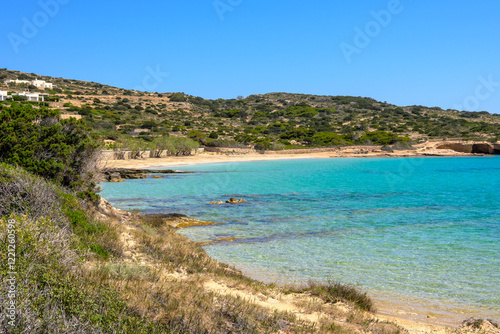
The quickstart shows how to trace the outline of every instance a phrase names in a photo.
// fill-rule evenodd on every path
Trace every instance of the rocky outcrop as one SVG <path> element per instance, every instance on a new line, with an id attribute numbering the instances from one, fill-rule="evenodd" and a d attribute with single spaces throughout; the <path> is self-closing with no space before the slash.
<path id="1" fill-rule="evenodd" d="M 188 216 L 183 214 L 175 213 L 169 213 L 167 214 L 145 214 L 144 216 L 149 218 L 164 219 L 173 219 L 184 218 L 188 218 Z"/>
<path id="2" fill-rule="evenodd" d="M 394 152 L 393 148 L 392 148 L 389 146 L 387 145 L 385 145 L 380 148 L 383 151 L 387 152 L 392 153 Z"/>
<path id="3" fill-rule="evenodd" d="M 123 210 L 118 209 L 114 207 L 107 201 L 103 198 L 101 197 L 99 203 L 97 207 L 97 213 L 101 215 L 101 218 L 110 218 L 117 219 L 121 222 L 128 220 L 132 215 L 130 212 Z"/>
<path id="4" fill-rule="evenodd" d="M 437 149 L 447 149 L 462 153 L 476 154 L 499 155 L 500 153 L 500 144 L 482 143 L 445 143 L 438 146 L 437 145 Z"/>
<path id="5" fill-rule="evenodd" d="M 104 172 L 106 176 L 107 181 L 112 182 L 121 182 L 127 179 L 143 179 L 147 178 L 148 174 L 179 174 L 194 173 L 192 172 L 181 171 L 171 170 L 152 170 L 130 169 L 116 169 L 112 170 L 108 170 Z M 162 178 L 162 176 L 157 175 L 152 178 Z"/>
<path id="6" fill-rule="evenodd" d="M 474 318 L 470 318 L 462 322 L 460 328 L 466 330 L 474 332 L 483 333 L 488 333 L 495 334 L 500 333 L 500 329 L 499 325 L 491 320 L 478 319 Z"/>
<path id="7" fill-rule="evenodd" d="M 446 144 L 442 144 L 436 147 L 438 149 L 447 149 L 462 153 L 472 153 L 472 144 L 452 143 L 444 143 Z"/>
<path id="8" fill-rule="evenodd" d="M 110 173 L 107 177 L 108 182 L 123 182 L 124 180 L 121 176 L 121 175 L 122 174 L 114 172 L 116 173 Z"/>
<path id="9" fill-rule="evenodd" d="M 248 202 L 244 199 L 238 199 L 233 197 L 231 198 L 225 202 L 221 201 L 223 200 L 215 201 L 211 201 L 210 204 L 213 205 L 217 205 L 226 203 L 229 204 L 238 204 L 246 202 Z"/>
<path id="10" fill-rule="evenodd" d="M 493 144 L 484 143 L 480 143 L 478 144 L 473 144 L 472 151 L 472 153 L 485 154 L 494 154 Z"/>
<path id="11" fill-rule="evenodd" d="M 175 213 L 170 213 L 166 214 L 147 214 L 143 217 L 148 220 L 150 224 L 157 226 L 168 225 L 177 228 L 197 227 L 202 226 L 214 225 L 218 225 L 222 223 L 207 221 L 202 221 L 195 219 L 189 217 L 183 214 Z"/>
<path id="12" fill-rule="evenodd" d="M 230 199 L 226 201 L 226 203 L 231 204 L 237 204 L 242 203 L 247 201 L 243 199 L 231 198 Z"/>

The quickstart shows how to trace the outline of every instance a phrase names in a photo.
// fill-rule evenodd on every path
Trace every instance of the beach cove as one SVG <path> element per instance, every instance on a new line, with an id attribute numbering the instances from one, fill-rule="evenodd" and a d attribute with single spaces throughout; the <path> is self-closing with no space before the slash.
<path id="1" fill-rule="evenodd" d="M 146 212 L 179 212 L 203 220 L 217 221 L 224 224 L 180 230 L 194 241 L 211 243 L 204 248 L 212 257 L 235 266 L 250 276 L 269 282 L 285 283 L 327 279 L 337 279 L 347 283 L 358 284 L 380 303 L 380 312 L 405 318 L 456 325 L 458 321 L 474 315 L 498 319 L 498 301 L 495 297 L 498 262 L 498 210 L 490 206 L 491 211 L 483 212 L 494 201 L 498 168 L 498 158 L 438 158 L 401 159 L 333 159 L 263 162 L 257 164 L 276 164 L 271 169 L 251 163 L 229 163 L 178 167 L 179 162 L 172 158 L 169 164 L 154 167 L 173 167 L 198 173 L 168 176 L 163 179 L 132 180 L 116 185 L 116 193 L 108 192 L 109 186 L 105 185 L 103 196 L 119 208 L 134 209 Z M 320 188 L 330 189 L 328 194 L 310 186 L 311 167 L 307 166 L 280 183 L 275 176 L 281 175 L 286 168 L 306 163 L 325 164 L 323 174 L 332 175 L 328 165 L 332 160 L 337 162 L 335 175 L 343 175 L 342 180 L 352 178 L 351 183 L 329 187 L 328 178 L 321 179 Z M 236 195 L 249 201 L 239 206 L 209 206 L 211 200 L 227 199 Z M 477 180 L 489 179 L 489 187 L 476 189 L 478 195 L 469 200 Z M 420 175 L 426 178 L 428 188 L 409 191 Z M 364 166 L 367 162 L 379 164 L 389 164 L 380 169 Z M 128 188 L 126 197 L 117 196 L 121 185 Z M 455 184 L 454 188 L 445 193 L 443 184 Z M 335 260 L 320 256 L 325 253 L 336 254 Z M 328 200 L 336 196 L 337 200 L 333 210 Z M 340 186 L 346 187 L 337 194 L 331 190 Z M 367 189 L 357 189 L 355 185 L 372 185 Z M 134 181 L 144 192 L 135 192 Z M 421 217 L 432 217 L 431 222 L 423 222 Z M 467 245 L 468 240 L 476 240 L 478 245 Z M 422 175 L 423 170 L 438 173 Z M 271 184 L 272 191 L 263 189 Z M 164 181 L 164 187 L 154 187 Z M 417 196 L 407 198 L 408 192 Z"/>

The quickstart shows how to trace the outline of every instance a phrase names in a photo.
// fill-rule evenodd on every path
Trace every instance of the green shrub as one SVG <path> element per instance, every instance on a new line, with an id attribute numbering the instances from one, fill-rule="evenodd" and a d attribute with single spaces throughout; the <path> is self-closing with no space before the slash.
<path id="1" fill-rule="evenodd" d="M 325 284 L 310 282 L 308 287 L 301 292 L 309 292 L 311 295 L 316 296 L 330 303 L 345 302 L 349 302 L 363 310 L 371 312 L 375 312 L 375 308 L 373 303 L 366 293 L 361 292 L 353 286 L 331 281 Z"/>
<path id="2" fill-rule="evenodd" d="M 96 135 L 91 134 L 90 130 L 84 126 L 83 122 L 73 119 L 61 120 L 57 111 L 44 108 L 36 109 L 29 105 L 24 105 L 13 103 L 11 107 L 5 108 L 1 106 L 0 119 L 0 161 L 20 166 L 33 173 L 62 185 L 78 191 L 93 191 L 95 187 L 93 180 L 97 172 L 96 166 L 100 155 L 100 146 Z"/>

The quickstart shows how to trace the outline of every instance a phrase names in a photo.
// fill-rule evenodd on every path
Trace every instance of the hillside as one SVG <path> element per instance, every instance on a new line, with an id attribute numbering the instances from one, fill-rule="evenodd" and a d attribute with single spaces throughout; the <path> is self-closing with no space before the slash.
<path id="1" fill-rule="evenodd" d="M 205 146 L 226 147 L 252 147 L 272 150 L 359 144 L 375 144 L 382 145 L 420 141 L 429 138 L 456 138 L 496 142 L 500 137 L 500 115 L 486 112 L 470 112 L 420 106 L 398 106 L 364 97 L 336 96 L 322 96 L 282 93 L 273 93 L 228 99 L 209 100 L 181 93 L 148 93 L 122 89 L 95 83 L 29 74 L 2 69 L 0 75 L 4 90 L 21 91 L 27 87 L 22 85 L 6 87 L 4 81 L 10 79 L 32 80 L 37 79 L 48 81 L 56 86 L 52 89 L 39 90 L 31 85 L 30 91 L 46 93 L 47 106 L 53 109 L 60 109 L 64 117 L 82 117 L 86 123 L 105 139 L 124 141 L 131 136 L 144 139 L 145 146 L 155 138 L 165 135 L 187 136 Z"/>
<path id="2" fill-rule="evenodd" d="M 127 142 L 129 134 L 121 134 L 116 130 L 99 128 L 99 124 L 108 122 L 103 115 L 118 115 L 115 126 L 134 111 L 124 105 L 136 101 L 135 106 L 148 100 L 151 109 L 161 101 L 166 107 L 157 115 L 133 108 L 138 115 L 133 126 L 148 120 L 157 124 L 165 114 L 164 122 L 176 112 L 170 111 L 176 103 L 188 106 L 181 114 L 191 116 L 192 125 L 201 120 L 192 115 L 205 114 L 222 121 L 226 118 L 214 114 L 226 109 L 204 111 L 202 103 L 172 101 L 178 94 L 160 97 L 125 91 L 123 95 L 77 95 L 75 91 L 69 92 L 64 79 L 40 78 L 58 86 L 45 91 L 48 102 L 14 102 L 10 100 L 0 102 L 0 234 L 2 289 L 5 293 L 0 294 L 0 332 L 5 333 L 379 333 L 499 333 L 498 325 L 483 319 L 470 319 L 459 329 L 449 329 L 413 323 L 376 314 L 374 305 L 368 294 L 337 282 L 313 283 L 303 286 L 279 286 L 259 282 L 246 277 L 239 271 L 209 257 L 198 243 L 190 241 L 176 232 L 177 228 L 187 228 L 212 222 L 202 222 L 177 214 L 149 216 L 118 210 L 97 195 L 97 183 L 103 179 L 100 173 L 101 139 L 84 122 L 103 136 L 108 132 Z M 192 139 L 173 136 L 166 144 L 176 144 L 176 153 L 188 154 Z M 31 80 L 41 77 L 6 72 L 20 80 Z M 83 114 L 83 120 L 63 119 L 57 109 L 61 109 L 64 116 Z M 147 137 L 133 141 L 145 143 L 158 140 Z M 228 121 L 245 126 L 241 119 L 232 117 Z M 69 81 L 70 87 L 81 87 L 85 83 Z M 8 87 L 9 92 L 20 91 L 24 87 Z M 294 106 L 316 111 L 318 107 Z M 239 100 L 249 104 L 255 97 Z M 320 115 L 313 112 L 307 118 L 314 119 Z M 105 87 L 109 91 L 122 92 L 117 88 Z M 286 108 L 266 113 L 288 112 Z M 89 98 L 93 100 L 95 108 L 87 104 Z M 221 100 L 210 103 L 233 103 Z M 274 139 L 282 135 L 273 132 Z M 149 129 L 157 132 L 158 125 Z"/>

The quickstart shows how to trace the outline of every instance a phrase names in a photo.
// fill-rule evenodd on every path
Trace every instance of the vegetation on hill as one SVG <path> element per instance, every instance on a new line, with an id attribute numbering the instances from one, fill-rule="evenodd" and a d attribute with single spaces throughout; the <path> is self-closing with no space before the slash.
<path id="1" fill-rule="evenodd" d="M 53 83 L 57 86 L 52 90 L 45 90 L 50 96 L 49 108 L 59 109 L 62 114 L 82 117 L 85 123 L 103 138 L 118 142 L 117 147 L 127 148 L 128 144 L 139 146 L 144 150 L 151 150 L 152 142 L 158 137 L 188 137 L 202 145 L 214 147 L 249 147 L 265 150 L 291 149 L 345 145 L 381 145 L 416 142 L 430 138 L 458 138 L 497 142 L 500 137 L 500 115 L 483 112 L 471 112 L 414 106 L 401 107 L 369 98 L 345 96 L 320 96 L 299 94 L 273 93 L 262 95 L 252 95 L 245 98 L 209 100 L 181 93 L 148 93 L 122 89 L 89 82 L 56 78 L 5 70 L 0 70 L 0 79 L 42 79 Z M 131 142 L 130 137 L 139 139 Z"/>
<path id="2" fill-rule="evenodd" d="M 0 332 L 5 333 L 352 333 L 400 333 L 405 331 L 392 323 L 380 321 L 373 316 L 374 306 L 369 297 L 355 288 L 334 282 L 324 284 L 312 283 L 303 287 L 278 287 L 249 279 L 236 270 L 211 259 L 198 244 L 179 235 L 166 219 L 106 211 L 96 192 L 98 157 L 102 144 L 98 137 L 117 140 L 110 144 L 119 152 L 140 155 L 143 147 L 148 147 L 153 156 L 189 154 L 201 143 L 214 146 L 251 145 L 264 149 L 340 145 L 356 143 L 385 145 L 410 142 L 412 135 L 405 130 L 397 131 L 377 116 L 379 127 L 372 125 L 376 114 L 389 108 L 399 115 L 401 110 L 369 99 L 345 97 L 319 97 L 288 94 L 271 94 L 231 100 L 212 101 L 179 93 L 161 95 L 129 91 L 93 83 L 0 70 L 0 79 L 42 79 L 56 84 L 55 89 L 44 91 L 52 96 L 49 103 L 39 103 L 4 101 L 0 103 L 0 273 L 2 280 L 0 297 Z M 496 115 L 475 115 L 458 130 L 478 127 L 477 134 L 484 136 L 499 135 Z M 445 117 L 441 111 L 411 110 L 415 117 L 432 125 Z M 297 312 L 287 312 L 275 306 L 283 298 L 290 298 L 287 306 Z M 63 115 L 81 115 L 83 119 L 61 119 Z M 209 288 L 210 284 L 223 287 L 220 291 Z"/>
<path id="3" fill-rule="evenodd" d="M 79 192 L 80 196 L 94 196 L 96 185 L 97 164 L 101 150 L 97 135 L 91 133 L 91 129 L 86 128 L 83 122 L 74 119 L 60 120 L 58 112 L 44 107 L 36 108 L 29 104 L 22 104 L 15 102 L 8 106 L 0 105 L 0 144 L 1 160 L 7 163 L 23 167 L 28 171 L 54 181 L 63 186 L 68 187 Z"/>
<path id="4" fill-rule="evenodd" d="M 164 219 L 130 214 L 121 216 L 115 212 L 104 216 L 98 210 L 93 173 L 89 166 L 96 162 L 95 153 L 99 151 L 99 144 L 82 122 L 74 119 L 62 120 L 57 111 L 22 103 L 11 102 L 0 105 L 0 274 L 3 278 L 0 297 L 0 332 L 5 333 L 266 333 L 286 332 L 301 333 L 355 331 L 396 333 L 400 330 L 396 325 L 376 321 L 367 311 L 373 311 L 373 306 L 366 294 L 342 285 L 312 285 L 308 287 L 283 289 L 249 279 L 240 272 L 210 258 L 199 245 L 181 236 Z M 254 301 L 269 298 L 276 299 L 279 294 L 301 294 L 304 313 L 323 312 L 324 316 L 317 324 L 300 318 L 293 314 L 261 305 Z M 228 293 L 213 291 L 205 286 L 209 281 L 250 296 L 246 298 Z M 158 137 L 152 141 L 159 145 L 163 143 Z"/>

